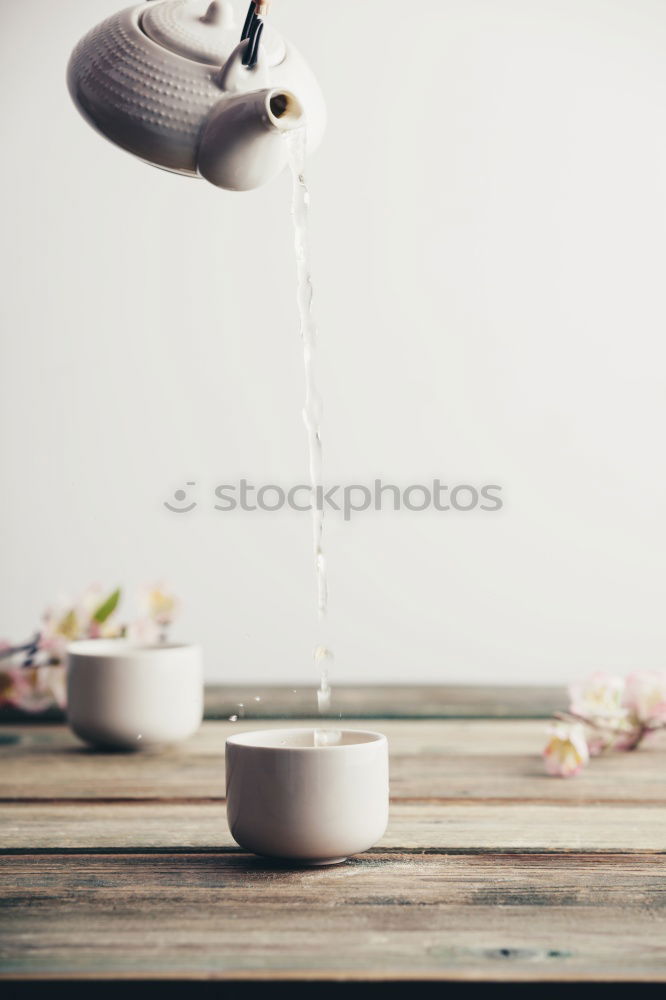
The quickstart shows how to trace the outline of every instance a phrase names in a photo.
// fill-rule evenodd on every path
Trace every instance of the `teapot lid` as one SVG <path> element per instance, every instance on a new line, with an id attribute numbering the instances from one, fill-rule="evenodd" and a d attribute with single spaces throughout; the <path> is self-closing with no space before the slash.
<path id="1" fill-rule="evenodd" d="M 202 63 L 217 66 L 223 65 L 240 41 L 240 27 L 235 20 L 233 4 L 228 0 L 161 0 L 148 4 L 141 17 L 141 26 L 145 34 L 158 45 L 186 58 Z M 278 65 L 284 58 L 286 53 L 285 43 L 279 34 L 267 24 L 261 40 L 270 66 Z"/>

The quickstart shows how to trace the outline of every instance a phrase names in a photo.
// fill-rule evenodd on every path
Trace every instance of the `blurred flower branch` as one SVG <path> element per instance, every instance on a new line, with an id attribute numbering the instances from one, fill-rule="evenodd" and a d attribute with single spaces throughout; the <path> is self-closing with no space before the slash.
<path id="1" fill-rule="evenodd" d="M 545 766 L 548 773 L 555 776 L 568 777 L 575 775 L 588 763 L 590 758 L 608 750 L 633 751 L 648 737 L 658 731 L 666 728 L 666 672 L 653 672 L 643 671 L 624 677 L 596 673 L 581 683 L 572 685 L 569 690 L 570 705 L 567 711 L 557 713 L 550 729 L 550 739 L 543 753 Z"/>
<path id="2" fill-rule="evenodd" d="M 53 707 L 64 707 L 66 696 L 65 674 L 67 647 L 71 642 L 82 639 L 125 638 L 139 645 L 148 645 L 167 641 L 169 629 L 177 615 L 178 601 L 170 591 L 161 584 L 144 587 L 139 595 L 139 614 L 127 624 L 119 621 L 118 612 L 122 594 L 120 587 L 108 592 L 97 586 L 90 586 L 77 600 L 63 599 L 47 609 L 42 618 L 41 627 L 29 641 L 16 646 L 0 639 L 0 707 L 7 706 L 38 713 Z"/>

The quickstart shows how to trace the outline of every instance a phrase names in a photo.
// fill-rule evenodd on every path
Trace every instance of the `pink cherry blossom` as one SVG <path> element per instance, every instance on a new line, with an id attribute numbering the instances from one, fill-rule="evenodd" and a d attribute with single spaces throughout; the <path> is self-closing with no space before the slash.
<path id="1" fill-rule="evenodd" d="M 666 723 L 666 672 L 651 672 L 645 671 L 633 673 L 627 679 L 624 697 L 624 704 L 633 721 L 642 726 L 652 727 Z"/>
<path id="2" fill-rule="evenodd" d="M 66 669 L 67 649 L 70 643 L 82 638 L 91 639 L 126 637 L 135 644 L 150 645 L 166 640 L 167 629 L 176 616 L 178 605 L 175 595 L 160 585 L 145 588 L 143 616 L 129 624 L 120 623 L 116 617 L 121 595 L 120 588 L 109 590 L 93 584 L 78 599 L 62 598 L 44 613 L 40 630 L 33 643 L 12 646 L 0 639 L 0 652 L 14 649 L 13 653 L 0 659 L 0 705 L 11 705 L 29 712 L 40 712 L 54 705 L 64 707 L 66 699 Z"/>
<path id="3" fill-rule="evenodd" d="M 131 623 L 126 627 L 125 636 L 133 644 L 145 646 L 154 645 L 158 643 L 160 639 L 160 628 L 156 622 L 149 617 L 143 617 Z"/>
<path id="4" fill-rule="evenodd" d="M 627 711 L 623 703 L 625 683 L 624 678 L 597 672 L 581 682 L 571 685 L 569 691 L 571 713 L 601 725 L 606 724 L 620 728 L 626 721 Z"/>
<path id="5" fill-rule="evenodd" d="M 21 707 L 23 701 L 27 696 L 29 692 L 29 683 L 22 668 L 15 666 L 2 666 L 0 669 L 0 706 L 4 706 Z"/>
<path id="6" fill-rule="evenodd" d="M 164 584 L 160 583 L 143 590 L 142 601 L 146 614 L 160 626 L 165 627 L 172 623 L 178 608 L 178 599 Z"/>
<path id="7" fill-rule="evenodd" d="M 41 631 L 39 647 L 54 660 L 62 660 L 65 656 L 68 643 L 81 637 L 81 623 L 75 604 L 71 599 L 61 598 L 56 604 L 48 608 L 42 617 Z"/>
<path id="8" fill-rule="evenodd" d="M 43 712 L 54 704 L 61 708 L 65 706 L 65 666 L 61 664 L 55 665 L 38 665 L 27 667 L 23 666 L 0 672 L 0 703 L 9 704 L 26 712 L 35 713 Z"/>
<path id="9" fill-rule="evenodd" d="M 592 731 L 586 734 L 586 738 L 589 756 L 594 757 L 599 756 L 613 744 L 613 737 L 605 736 Z"/>
<path id="10" fill-rule="evenodd" d="M 559 722 L 552 725 L 549 730 L 551 738 L 543 752 L 544 765 L 548 774 L 552 776 L 565 777 L 570 777 L 579 773 L 589 760 L 589 753 L 582 724 Z"/>

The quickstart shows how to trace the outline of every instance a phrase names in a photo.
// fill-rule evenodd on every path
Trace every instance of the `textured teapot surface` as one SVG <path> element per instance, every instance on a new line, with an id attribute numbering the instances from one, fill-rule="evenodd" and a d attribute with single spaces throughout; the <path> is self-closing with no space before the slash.
<path id="1" fill-rule="evenodd" d="M 240 189 L 258 186 L 279 171 L 287 160 L 278 132 L 306 121 L 309 151 L 319 143 L 325 126 L 325 106 L 317 81 L 298 51 L 267 24 L 263 33 L 256 64 L 250 68 L 242 63 L 245 42 L 239 42 L 240 29 L 230 0 L 155 0 L 115 13 L 87 34 L 73 51 L 68 68 L 68 83 L 72 97 L 85 118 L 103 135 L 122 148 L 159 167 L 192 176 L 202 173 L 219 186 Z M 220 165 L 212 163 L 219 151 Z M 249 94 L 245 103 L 240 95 Z"/>
<path id="2" fill-rule="evenodd" d="M 236 20 L 233 5 L 229 0 L 210 2 L 193 3 L 188 0 L 167 0 L 167 2 L 150 2 L 143 5 L 140 21 L 143 32 L 160 46 L 193 61 L 220 67 L 224 64 L 238 44 L 240 27 Z M 278 65 L 286 56 L 285 42 L 273 29 L 270 24 L 266 24 L 262 41 L 270 66 Z"/>

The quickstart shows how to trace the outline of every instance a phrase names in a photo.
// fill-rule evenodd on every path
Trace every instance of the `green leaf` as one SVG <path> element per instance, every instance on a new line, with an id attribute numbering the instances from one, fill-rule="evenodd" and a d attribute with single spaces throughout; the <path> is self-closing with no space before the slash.
<path id="1" fill-rule="evenodd" d="M 121 594 L 120 588 L 118 588 L 97 608 L 92 617 L 95 622 L 101 624 L 105 622 L 115 610 L 119 602 Z"/>

